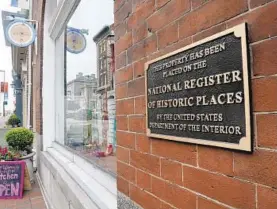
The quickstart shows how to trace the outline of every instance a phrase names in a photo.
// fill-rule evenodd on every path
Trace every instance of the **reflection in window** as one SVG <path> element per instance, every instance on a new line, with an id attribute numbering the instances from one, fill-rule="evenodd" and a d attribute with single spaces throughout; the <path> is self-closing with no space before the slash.
<path id="1" fill-rule="evenodd" d="M 116 159 L 115 155 L 116 151 L 115 116 L 115 94 L 113 86 L 109 85 L 113 76 L 114 72 L 112 68 L 114 62 L 114 58 L 108 55 L 114 54 L 112 44 L 114 44 L 113 21 L 113 1 L 89 1 L 83 0 L 80 4 L 70 20 L 66 32 L 66 47 L 67 51 L 65 57 L 66 61 L 65 65 L 66 81 L 65 85 L 66 91 L 65 99 L 66 123 L 65 144 L 75 152 L 110 171 L 116 172 Z"/>

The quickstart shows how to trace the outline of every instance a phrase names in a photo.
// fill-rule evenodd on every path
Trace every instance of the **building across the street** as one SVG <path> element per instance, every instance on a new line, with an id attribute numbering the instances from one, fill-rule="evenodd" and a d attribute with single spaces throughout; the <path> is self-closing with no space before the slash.
<path id="1" fill-rule="evenodd" d="M 76 78 L 68 82 L 66 92 L 67 90 L 67 100 L 71 103 L 73 102 L 79 105 L 79 109 L 80 108 L 95 110 L 96 108 L 97 103 L 96 98 L 97 80 L 95 76 L 95 74 L 88 75 L 84 75 L 81 73 L 76 74 Z"/>
<path id="2" fill-rule="evenodd" d="M 98 82 L 97 93 L 99 96 L 98 98 L 100 99 L 101 105 L 104 111 L 108 112 L 108 98 L 109 100 L 108 94 L 110 95 L 109 96 L 114 98 L 114 43 L 114 34 L 113 27 L 111 26 L 105 26 L 104 28 L 95 35 L 93 39 L 96 44 L 97 52 L 97 72 Z"/>

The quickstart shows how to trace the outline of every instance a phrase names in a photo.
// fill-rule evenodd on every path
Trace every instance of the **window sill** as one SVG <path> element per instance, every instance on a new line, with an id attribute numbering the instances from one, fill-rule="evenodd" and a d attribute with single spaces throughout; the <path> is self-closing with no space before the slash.
<path id="1" fill-rule="evenodd" d="M 116 180 L 115 176 L 108 173 L 104 171 L 94 164 L 92 164 L 86 160 L 79 156 L 73 153 L 61 145 L 54 142 L 52 147 L 47 149 L 47 154 L 50 158 L 55 160 L 56 168 L 58 163 L 61 170 L 71 177 L 68 179 L 73 179 L 78 185 L 86 196 L 88 196 L 91 201 L 97 205 L 97 207 L 105 209 L 113 209 L 117 208 L 117 195 Z M 80 199 L 84 198 L 80 193 Z M 64 182 L 70 185 L 70 182 Z"/>
<path id="2" fill-rule="evenodd" d="M 117 174 L 116 157 L 117 156 L 109 156 L 104 158 L 100 158 L 92 156 L 91 156 L 89 152 L 86 154 L 82 154 L 78 151 L 66 146 L 59 144 L 61 143 L 55 142 L 58 145 L 65 149 L 69 152 L 81 158 L 89 163 L 93 165 L 104 172 L 105 172 L 112 176 L 116 179 Z"/>

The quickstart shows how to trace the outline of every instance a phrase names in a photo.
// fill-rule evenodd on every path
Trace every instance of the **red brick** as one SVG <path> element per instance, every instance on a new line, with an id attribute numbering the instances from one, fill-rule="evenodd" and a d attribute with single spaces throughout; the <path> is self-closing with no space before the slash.
<path id="1" fill-rule="evenodd" d="M 245 179 L 266 185 L 274 187 L 277 187 L 277 153 L 275 152 L 264 151 L 260 150 L 256 150 L 250 157 L 248 154 L 238 153 L 234 153 L 234 169 L 235 175 L 241 178 Z"/>
<path id="2" fill-rule="evenodd" d="M 261 115 L 256 115 L 257 133 L 257 142 L 259 147 L 276 148 L 277 148 L 277 114 L 265 114 Z"/>
<path id="3" fill-rule="evenodd" d="M 220 172 L 229 175 L 233 175 L 233 153 L 230 151 L 217 148 L 213 148 L 209 147 L 199 146 L 198 149 L 198 159 L 199 167 L 205 168 L 206 169 L 212 171 Z"/>
<path id="4" fill-rule="evenodd" d="M 115 84 L 118 84 L 129 81 L 133 79 L 133 69 L 132 65 L 130 66 L 129 66 L 123 69 L 119 70 L 118 69 L 115 73 Z"/>
<path id="5" fill-rule="evenodd" d="M 193 9 L 197 8 L 205 3 L 206 3 L 210 0 L 192 0 L 192 9 Z"/>
<path id="6" fill-rule="evenodd" d="M 125 3 L 115 12 L 114 17 L 115 26 L 116 26 L 124 20 L 131 14 L 132 10 L 132 1 L 125 1 Z"/>
<path id="7" fill-rule="evenodd" d="M 159 158 L 148 154 L 145 154 L 139 153 L 135 151 L 131 150 L 131 165 L 139 169 L 144 170 L 153 174 L 156 175 L 160 176 L 160 162 Z"/>
<path id="8" fill-rule="evenodd" d="M 134 12 L 137 7 L 145 2 L 145 0 L 132 0 L 133 10 Z"/>
<path id="9" fill-rule="evenodd" d="M 179 187 L 168 183 L 160 179 L 153 177 L 152 178 L 152 193 L 156 196 L 162 199 L 176 207 L 180 209 L 195 209 L 196 207 L 196 196 L 188 191 L 183 189 Z"/>
<path id="10" fill-rule="evenodd" d="M 147 59 L 143 59 L 139 61 L 138 61 L 134 63 L 133 62 L 134 77 L 135 78 L 139 77 L 144 76 L 145 66 L 144 67 L 146 60 Z"/>
<path id="11" fill-rule="evenodd" d="M 120 54 L 123 50 L 124 51 L 129 48 L 132 44 L 132 32 L 127 32 L 129 33 L 125 33 L 122 37 L 121 36 L 117 42 L 116 40 L 115 47 L 116 54 Z"/>
<path id="12" fill-rule="evenodd" d="M 137 170 L 137 186 L 141 188 L 142 189 L 149 191 L 151 191 L 151 176 L 147 173 L 143 172 L 139 170 Z"/>
<path id="13" fill-rule="evenodd" d="M 261 209 L 273 209 L 277 208 L 277 190 L 275 189 L 268 188 L 266 187 L 258 186 L 257 192 L 258 194 L 258 208 Z"/>
<path id="14" fill-rule="evenodd" d="M 135 147 L 135 135 L 134 133 L 130 133 L 121 131 L 118 131 L 116 132 L 117 144 L 123 147 L 134 149 Z"/>
<path id="15" fill-rule="evenodd" d="M 162 7 L 171 0 L 156 0 L 156 9 L 158 9 Z"/>
<path id="16" fill-rule="evenodd" d="M 251 9 L 262 5 L 272 1 L 274 0 L 250 0 L 250 5 Z"/>
<path id="17" fill-rule="evenodd" d="M 217 25 L 213 27 L 199 33 L 194 36 L 193 37 L 193 42 L 196 42 L 200 40 L 213 35 L 220 32 L 225 30 L 226 28 L 226 24 L 224 23 Z"/>
<path id="18" fill-rule="evenodd" d="M 214 0 L 204 5 L 199 9 L 192 12 L 180 19 L 180 26 L 179 31 L 180 37 L 188 37 L 208 28 L 212 26 L 222 22 L 235 16 L 247 10 L 248 5 L 247 4 L 247 0 L 231 0 L 227 1 L 223 0 Z"/>
<path id="19" fill-rule="evenodd" d="M 130 116 L 129 119 L 129 130 L 133 132 L 141 133 L 145 133 L 146 129 L 145 118 L 144 116 Z"/>
<path id="20" fill-rule="evenodd" d="M 178 163 L 164 159 L 162 159 L 161 162 L 161 174 L 162 178 L 163 178 L 177 184 L 182 185 L 182 165 L 179 163 Z"/>
<path id="21" fill-rule="evenodd" d="M 127 56 L 127 52 L 125 52 L 127 51 L 123 52 L 119 55 L 116 56 L 116 62 L 115 60 L 116 69 L 118 69 L 122 68 L 126 66 Z"/>
<path id="22" fill-rule="evenodd" d="M 35 132 L 40 135 L 43 135 L 43 129 L 42 110 L 43 106 L 42 99 L 42 94 L 43 72 L 43 41 L 39 41 L 37 44 L 37 54 L 33 54 L 32 59 L 37 64 L 32 67 L 32 88 L 33 94 L 32 92 L 33 101 L 31 105 L 31 111 L 30 116 L 31 121 L 30 121 L 34 131 Z M 36 20 L 40 23 L 42 23 L 45 15 L 45 1 L 41 0 L 36 0 L 38 1 L 33 1 L 33 8 L 36 8 L 33 10 L 32 19 Z M 37 36 L 38 40 L 43 40 L 43 38 L 44 24 L 39 24 L 37 28 Z"/>
<path id="23" fill-rule="evenodd" d="M 148 57 L 148 60 L 152 60 L 167 54 L 172 52 L 176 50 L 184 47 L 192 43 L 192 38 L 190 37 L 188 38 L 186 38 L 178 41 L 178 42 L 168 46 L 168 47 L 165 48 L 160 50 L 156 53 L 152 54 Z"/>
<path id="24" fill-rule="evenodd" d="M 140 24 L 137 28 L 133 30 L 133 40 L 134 44 L 141 41 L 141 40 L 145 39 L 148 35 L 148 28 L 146 23 L 141 23 L 143 24 Z"/>
<path id="25" fill-rule="evenodd" d="M 126 0 L 115 0 L 114 3 L 114 10 L 115 12 L 122 6 L 125 1 Z"/>
<path id="26" fill-rule="evenodd" d="M 178 41 L 178 25 L 176 22 L 164 28 L 159 31 L 158 31 L 157 35 L 158 39 L 158 48 L 160 49 L 166 47 L 166 46 Z"/>
<path id="27" fill-rule="evenodd" d="M 148 37 L 148 38 L 144 40 L 143 45 L 145 53 L 146 56 L 156 51 L 157 51 L 157 38 L 155 34 L 152 34 L 152 35 Z"/>
<path id="28" fill-rule="evenodd" d="M 140 134 L 136 134 L 137 151 L 143 152 L 150 153 L 150 140 L 146 135 Z"/>
<path id="29" fill-rule="evenodd" d="M 228 209 L 228 208 L 218 204 L 210 201 L 206 199 L 199 197 L 198 200 L 198 209 Z"/>
<path id="30" fill-rule="evenodd" d="M 190 1 L 188 0 L 171 0 L 171 1 L 159 10 L 152 15 L 147 21 L 148 22 L 148 26 L 152 31 L 156 31 L 160 29 L 171 22 L 178 18 L 182 15 L 186 13 L 190 10 Z"/>
<path id="31" fill-rule="evenodd" d="M 116 116 L 116 126 L 117 130 L 126 130 L 124 131 L 128 130 L 128 118 L 125 116 Z"/>
<path id="32" fill-rule="evenodd" d="M 118 41 L 120 37 L 124 36 L 126 34 L 127 30 L 127 26 L 126 21 L 123 22 L 117 25 L 114 29 L 115 37 L 115 41 Z"/>
<path id="33" fill-rule="evenodd" d="M 125 100 L 117 100 L 116 105 L 116 111 L 117 115 L 124 115 L 133 114 L 134 112 L 134 99 L 127 99 Z"/>
<path id="34" fill-rule="evenodd" d="M 275 77 L 271 77 L 267 78 L 263 78 L 257 79 L 252 80 L 253 104 L 253 110 L 259 112 L 265 112 L 276 111 L 277 109 L 277 99 L 276 95 L 277 83 L 277 78 Z"/>
<path id="35" fill-rule="evenodd" d="M 129 97 L 139 96 L 141 95 L 145 95 L 145 78 L 143 77 L 136 79 L 128 83 L 128 87 L 127 94 Z"/>
<path id="36" fill-rule="evenodd" d="M 273 47 L 273 46 L 277 46 L 277 38 L 269 40 L 268 40 L 252 46 L 253 64 L 253 72 L 254 76 L 266 75 L 270 75 L 277 74 L 277 61 L 276 57 L 277 51 L 277 47 Z"/>
<path id="37" fill-rule="evenodd" d="M 162 140 L 154 140 L 153 138 L 152 143 L 152 154 L 161 156 L 166 158 L 193 165 L 196 165 L 196 146 L 194 145 L 179 143 L 170 141 Z"/>
<path id="38" fill-rule="evenodd" d="M 148 17 L 154 12 L 155 8 L 155 0 L 146 0 L 146 1 L 140 4 L 138 4 L 133 12 L 133 13 L 128 20 L 128 26 L 131 30 L 139 25 Z"/>
<path id="39" fill-rule="evenodd" d="M 251 209 L 255 208 L 255 186 L 251 184 L 232 178 L 216 174 L 209 173 L 209 172 L 190 167 L 184 166 L 183 169 L 183 176 L 184 186 L 190 189 L 200 193 L 216 200 L 234 207 L 246 209 Z"/>
<path id="40" fill-rule="evenodd" d="M 170 206 L 170 205 L 163 202 L 161 202 L 161 208 L 159 209 L 176 209 Z"/>
<path id="41" fill-rule="evenodd" d="M 157 39 L 155 34 L 152 35 L 140 42 L 134 45 L 132 46 L 134 47 L 129 48 L 127 52 L 128 62 L 129 64 L 141 59 L 156 51 L 157 51 Z"/>
<path id="42" fill-rule="evenodd" d="M 136 179 L 136 170 L 135 168 L 128 165 L 120 162 L 118 160 L 117 163 L 117 175 L 118 175 L 122 177 L 130 182 L 131 182 L 135 183 Z"/>
<path id="43" fill-rule="evenodd" d="M 116 98 L 119 99 L 126 98 L 127 96 L 127 84 L 122 84 L 120 85 L 116 85 L 115 91 L 116 93 Z"/>
<path id="44" fill-rule="evenodd" d="M 129 163 L 129 149 L 124 148 L 119 146 L 117 146 L 116 152 L 116 156 L 118 160 L 123 161 L 121 162 Z"/>
<path id="45" fill-rule="evenodd" d="M 133 185 L 130 185 L 130 195 L 131 199 L 137 203 L 145 209 L 155 209 L 160 208 L 160 201 L 155 197 L 144 191 Z"/>
<path id="46" fill-rule="evenodd" d="M 129 64 L 134 62 L 140 59 L 145 57 L 146 56 L 144 46 L 145 40 L 141 42 L 134 45 L 129 49 L 128 49 L 127 53 L 127 57 L 128 61 Z"/>
<path id="47" fill-rule="evenodd" d="M 145 114 L 146 112 L 145 96 L 140 96 L 142 97 L 136 97 L 135 100 L 135 114 Z"/>
<path id="48" fill-rule="evenodd" d="M 117 177 L 117 187 L 118 191 L 119 191 L 128 196 L 129 196 L 129 182 L 118 176 Z"/>
<path id="49" fill-rule="evenodd" d="M 254 42 L 270 37 L 276 36 L 277 34 L 277 12 L 276 14 L 277 6 L 277 2 L 275 1 L 265 6 L 258 8 L 251 12 L 236 18 L 227 22 L 227 27 L 232 27 L 243 22 L 247 22 L 248 26 L 249 36 L 249 42 Z"/>

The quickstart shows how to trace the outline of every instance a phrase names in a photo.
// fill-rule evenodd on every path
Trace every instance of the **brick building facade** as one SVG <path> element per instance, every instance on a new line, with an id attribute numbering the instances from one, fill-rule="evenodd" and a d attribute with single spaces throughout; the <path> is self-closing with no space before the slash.
<path id="1" fill-rule="evenodd" d="M 277 125 L 277 101 L 275 96 L 277 67 L 276 57 L 277 35 L 277 1 L 267 0 L 153 0 L 139 1 L 135 0 L 116 0 L 114 5 L 115 23 L 115 29 L 116 73 L 115 77 L 117 128 L 117 164 L 118 168 L 117 187 L 126 201 L 134 202 L 144 208 L 155 209 L 159 208 L 212 209 L 234 208 L 253 209 L 272 209 L 277 208 Z M 248 154 L 217 148 L 155 139 L 146 137 L 145 106 L 145 86 L 144 63 L 149 61 L 243 22 L 248 24 L 252 96 L 251 104 L 252 108 L 254 139 L 254 150 L 252 154 Z M 119 208 L 130 208 L 136 206 L 126 206 L 119 200 Z"/>
<path id="2" fill-rule="evenodd" d="M 43 55 L 43 42 L 40 40 L 43 40 L 43 23 L 44 19 L 45 1 L 43 0 L 34 0 L 36 1 L 32 1 L 32 7 L 34 8 L 32 12 L 32 19 L 33 19 L 39 22 L 38 23 L 36 27 L 38 27 L 38 35 L 37 33 L 38 40 L 33 47 L 32 54 L 32 107 L 31 111 L 32 123 L 33 129 L 37 134 L 42 135 L 42 82 L 43 78 L 42 77 Z"/>

